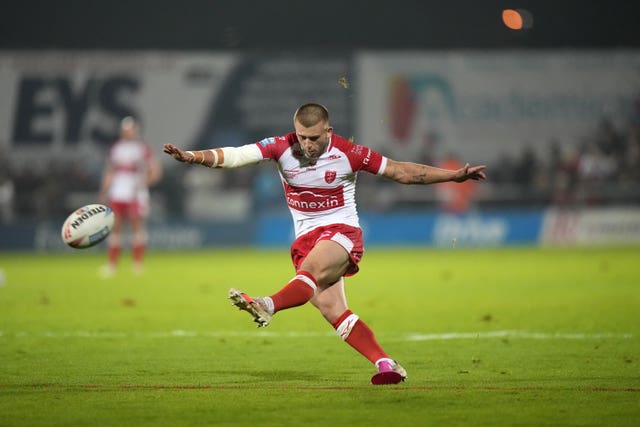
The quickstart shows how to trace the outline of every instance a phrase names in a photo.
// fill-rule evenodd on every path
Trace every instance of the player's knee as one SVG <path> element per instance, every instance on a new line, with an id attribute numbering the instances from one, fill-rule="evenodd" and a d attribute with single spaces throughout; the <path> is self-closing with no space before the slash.
<path id="1" fill-rule="evenodd" d="M 329 309 L 330 309 L 331 305 L 333 305 L 324 300 L 316 297 L 315 297 L 310 300 L 311 304 L 315 307 L 322 313 L 323 313 Z"/>
<path id="2" fill-rule="evenodd" d="M 310 300 L 311 304 L 318 309 L 323 316 L 328 322 L 333 323 L 343 313 L 347 310 L 347 305 L 345 300 L 340 295 L 329 291 L 330 292 L 322 292 L 318 294 Z"/>
<path id="3" fill-rule="evenodd" d="M 324 301 L 325 300 L 320 301 L 313 299 L 310 302 L 317 308 L 322 315 L 329 323 L 333 323 L 340 315 L 344 310 L 342 305 L 334 303 L 336 302 Z"/>
<path id="4" fill-rule="evenodd" d="M 301 266 L 300 270 L 306 271 L 312 275 L 316 281 L 318 290 L 323 290 L 328 288 L 338 281 L 344 274 L 344 270 L 332 266 L 328 266 L 317 263 L 306 263 Z"/>

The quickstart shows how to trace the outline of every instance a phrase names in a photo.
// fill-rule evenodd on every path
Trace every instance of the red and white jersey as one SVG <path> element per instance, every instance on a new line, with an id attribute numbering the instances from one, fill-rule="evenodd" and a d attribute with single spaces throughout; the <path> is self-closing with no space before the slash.
<path id="1" fill-rule="evenodd" d="M 267 138 L 256 143 L 263 158 L 277 161 L 288 205 L 293 218 L 296 238 L 318 227 L 333 224 L 345 224 L 359 228 L 359 223 L 355 199 L 356 172 L 362 170 L 375 174 L 382 174 L 386 166 L 387 158 L 364 146 L 355 144 L 340 136 L 333 134 L 326 150 L 317 160 L 311 162 L 303 156 L 296 134 L 292 132 L 284 136 Z"/>
<path id="2" fill-rule="evenodd" d="M 148 165 L 152 158 L 153 154 L 149 146 L 141 140 L 126 140 L 120 139 L 112 145 L 109 155 L 109 162 L 113 171 L 113 175 L 108 195 L 111 201 L 126 202 L 144 202 L 149 198 L 149 193 L 146 178 Z"/>

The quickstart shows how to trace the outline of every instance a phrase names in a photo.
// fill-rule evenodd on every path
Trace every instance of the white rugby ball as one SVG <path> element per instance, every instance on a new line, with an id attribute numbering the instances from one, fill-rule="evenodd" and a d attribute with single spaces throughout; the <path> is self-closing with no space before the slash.
<path id="1" fill-rule="evenodd" d="M 62 226 L 61 235 L 64 242 L 72 248 L 81 249 L 88 248 L 97 244 L 106 238 L 110 233 L 114 223 L 115 216 L 112 210 L 108 206 L 100 204 L 90 204 L 80 208 L 69 215 Z"/>

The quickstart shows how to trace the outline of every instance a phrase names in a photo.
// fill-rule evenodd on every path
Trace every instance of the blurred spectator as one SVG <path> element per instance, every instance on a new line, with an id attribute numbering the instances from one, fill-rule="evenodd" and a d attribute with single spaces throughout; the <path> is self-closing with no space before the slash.
<path id="1" fill-rule="evenodd" d="M 550 191 L 550 202 L 555 205 L 561 207 L 565 207 L 573 203 L 578 177 L 579 152 L 571 147 L 562 151 L 558 145 L 557 151 L 554 155 L 558 155 L 558 158 L 551 157 L 555 160 L 549 167 L 556 167 L 555 175 Z"/>
<path id="2" fill-rule="evenodd" d="M 513 172 L 513 181 L 520 186 L 522 191 L 529 192 L 533 192 L 535 180 L 537 174 L 540 169 L 541 164 L 537 154 L 528 143 L 523 148 L 519 159 L 516 162 Z"/>
<path id="3" fill-rule="evenodd" d="M 625 149 L 624 138 L 617 132 L 611 119 L 607 117 L 603 117 L 597 125 L 594 137 L 597 150 L 606 156 L 618 157 L 624 153 Z M 594 151 L 592 148 L 590 151 Z"/>
<path id="4" fill-rule="evenodd" d="M 601 146 L 591 143 L 587 143 L 582 146 L 578 163 L 578 181 L 579 183 L 577 197 L 577 201 L 591 205 L 597 204 L 601 198 L 601 191 L 605 189 L 602 184 L 611 178 L 615 167 L 615 163 L 612 159 L 612 155 L 607 155 L 601 151 Z"/>
<path id="5" fill-rule="evenodd" d="M 448 182 L 442 183 L 434 189 L 438 197 L 439 205 L 444 212 L 454 214 L 461 214 L 467 212 L 471 205 L 473 196 L 476 191 L 476 182 L 472 180 L 468 180 L 462 183 Z M 448 153 L 445 159 L 437 166 L 444 169 L 456 170 L 465 166 L 459 161 L 457 156 L 452 153 Z"/>
<path id="6" fill-rule="evenodd" d="M 9 160 L 5 150 L 0 147 L 0 223 L 4 224 L 9 223 L 13 220 L 13 203 L 15 191 L 14 183 L 10 173 L 10 169 Z"/>
<path id="7" fill-rule="evenodd" d="M 491 169 L 492 171 L 490 179 L 492 183 L 502 184 L 500 183 L 509 183 L 513 181 L 514 172 L 515 164 L 513 158 L 506 152 L 501 152 L 498 156 L 497 161 Z"/>

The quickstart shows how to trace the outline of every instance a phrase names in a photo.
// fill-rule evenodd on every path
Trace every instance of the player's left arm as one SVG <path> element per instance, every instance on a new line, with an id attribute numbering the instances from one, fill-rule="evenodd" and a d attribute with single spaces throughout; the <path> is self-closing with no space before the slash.
<path id="1" fill-rule="evenodd" d="M 452 181 L 460 183 L 470 179 L 475 180 L 482 180 L 486 179 L 486 175 L 484 171 L 486 165 L 475 166 L 471 166 L 467 163 L 462 168 L 455 170 L 444 169 L 422 164 L 410 162 L 401 162 L 387 159 L 386 166 L 382 174 L 385 177 L 402 184 L 432 184 Z"/>

